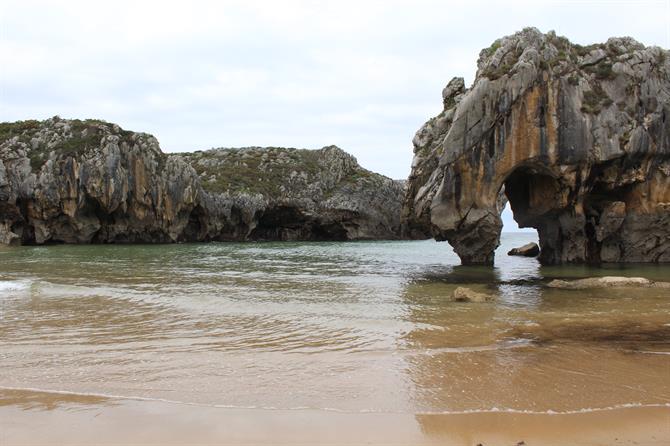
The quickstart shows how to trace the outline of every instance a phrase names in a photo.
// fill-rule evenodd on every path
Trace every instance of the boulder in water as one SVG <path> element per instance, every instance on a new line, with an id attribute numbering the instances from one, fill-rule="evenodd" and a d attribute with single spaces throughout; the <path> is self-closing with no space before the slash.
<path id="1" fill-rule="evenodd" d="M 494 296 L 488 294 L 482 293 L 477 292 L 465 287 L 457 287 L 454 291 L 452 295 L 452 300 L 458 302 L 473 302 L 477 303 L 488 302 L 494 300 Z"/>
<path id="2" fill-rule="evenodd" d="M 509 257 L 510 256 L 536 257 L 540 254 L 540 249 L 537 243 L 531 242 L 520 247 L 514 248 L 508 252 Z"/>

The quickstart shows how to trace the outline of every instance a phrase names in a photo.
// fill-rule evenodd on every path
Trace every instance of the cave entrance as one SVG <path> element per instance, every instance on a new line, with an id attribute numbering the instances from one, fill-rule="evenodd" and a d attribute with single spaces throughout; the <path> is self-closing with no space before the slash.
<path id="1" fill-rule="evenodd" d="M 557 218 L 556 210 L 559 206 L 559 197 L 560 189 L 558 181 L 545 169 L 535 166 L 520 166 L 509 174 L 501 187 L 500 194 L 504 194 L 507 203 L 502 205 L 501 214 L 503 225 L 501 241 L 506 253 L 510 249 L 532 242 L 538 243 L 541 248 L 551 250 L 548 244 L 543 243 L 542 230 L 548 223 Z M 540 252 L 541 260 L 548 253 Z"/>
<path id="2" fill-rule="evenodd" d="M 255 240 L 275 240 L 288 241 L 309 240 L 316 241 L 347 240 L 347 232 L 340 219 L 321 219 L 305 213 L 298 207 L 283 205 L 267 208 L 259 217 L 257 224 L 249 238 Z"/>
<path id="3" fill-rule="evenodd" d="M 204 239 L 206 230 L 206 212 L 201 206 L 197 205 L 190 213 L 188 217 L 188 222 L 179 237 L 179 242 L 190 242 L 201 241 Z"/>
<path id="4" fill-rule="evenodd" d="M 281 205 L 268 208 L 259 216 L 257 225 L 251 233 L 250 238 L 254 240 L 275 240 L 288 241 L 301 240 L 306 238 L 311 224 L 310 218 L 299 209 L 292 206 Z"/>

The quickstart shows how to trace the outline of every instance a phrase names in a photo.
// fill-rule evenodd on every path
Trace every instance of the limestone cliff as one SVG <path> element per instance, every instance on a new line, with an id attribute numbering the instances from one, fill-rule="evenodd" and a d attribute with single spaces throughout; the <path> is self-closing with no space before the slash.
<path id="1" fill-rule="evenodd" d="M 541 247 L 540 260 L 546 264 L 574 262 L 670 262 L 670 53 L 658 47 L 646 47 L 630 38 L 611 38 L 606 43 L 580 47 L 551 32 L 545 35 L 532 27 L 495 41 L 490 48 L 481 50 L 475 82 L 467 90 L 461 77 L 451 80 L 443 92 L 444 111 L 421 127 L 414 139 L 414 158 L 402 215 L 405 233 L 431 234 L 438 240 L 448 240 L 464 263 L 492 264 L 502 225 L 500 213 L 506 197 L 520 226 L 537 228 Z"/>
<path id="2" fill-rule="evenodd" d="M 152 135 L 125 131 L 116 125 L 96 120 L 64 120 L 56 117 L 45 121 L 27 121 L 0 124 L 0 244 L 165 242 L 219 240 L 332 240 L 397 238 L 403 187 L 400 183 L 361 168 L 353 157 L 334 146 L 315 151 L 275 148 L 223 149 L 185 154 L 164 154 Z"/>
<path id="3" fill-rule="evenodd" d="M 192 228 L 197 239 L 317 240 L 390 239 L 399 237 L 401 204 L 405 187 L 399 182 L 369 171 L 359 166 L 355 158 L 337 147 L 330 146 L 317 150 L 310 150 L 272 147 L 264 148 L 254 147 L 235 149 L 224 148 L 180 154 L 183 160 L 191 165 L 198 174 L 202 188 L 199 204 L 192 216 Z"/>

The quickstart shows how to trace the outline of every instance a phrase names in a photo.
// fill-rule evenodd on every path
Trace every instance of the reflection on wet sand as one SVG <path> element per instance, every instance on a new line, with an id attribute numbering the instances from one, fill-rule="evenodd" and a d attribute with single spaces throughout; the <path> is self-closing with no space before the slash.
<path id="1" fill-rule="evenodd" d="M 23 410 L 48 410 L 62 409 L 66 410 L 83 409 L 95 405 L 102 405 L 107 406 L 115 404 L 113 400 L 100 396 L 69 393 L 58 393 L 37 391 L 18 389 L 8 389 L 0 388 L 0 407 L 9 406 L 16 406 Z"/>
<path id="2" fill-rule="evenodd" d="M 536 286 L 532 290 L 533 298 L 521 301 L 506 299 L 504 289 L 498 291 L 498 301 L 491 303 L 443 303 L 455 286 L 446 281 L 418 280 L 406 285 L 403 297 L 408 306 L 408 316 L 417 327 L 402 338 L 407 348 L 420 353 L 407 356 L 407 376 L 413 383 L 414 406 L 421 412 L 489 410 L 508 410 L 542 412 L 562 412 L 619 407 L 633 403 L 641 405 L 670 405 L 670 355 L 669 292 L 639 289 L 634 298 L 605 290 L 593 291 L 588 295 Z M 473 284 L 475 290 L 489 285 Z"/>
<path id="3" fill-rule="evenodd" d="M 631 408 L 559 415 L 496 412 L 459 414 L 425 414 L 415 415 L 400 413 L 341 413 L 312 410 L 257 410 L 223 409 L 206 406 L 175 404 L 153 401 L 117 400 L 114 404 L 86 402 L 68 396 L 43 394 L 38 396 L 22 395 L 17 399 L 34 398 L 46 400 L 42 408 L 50 407 L 54 410 L 17 410 L 15 405 L 0 406 L 0 425 L 3 444 L 20 445 L 94 444 L 99 445 L 142 444 L 225 444 L 248 445 L 270 444 L 277 445 L 354 445 L 367 444 L 420 446 L 425 445 L 511 445 L 524 444 L 536 446 L 577 445 L 666 445 L 670 440 L 670 409 L 655 407 Z"/>
<path id="4" fill-rule="evenodd" d="M 670 441 L 670 409 L 663 407 L 642 407 L 580 413 L 557 414 L 507 413 L 496 412 L 441 415 L 429 414 L 417 415 L 416 419 L 426 437 L 445 444 L 466 445 L 581 445 L 663 445 Z"/>

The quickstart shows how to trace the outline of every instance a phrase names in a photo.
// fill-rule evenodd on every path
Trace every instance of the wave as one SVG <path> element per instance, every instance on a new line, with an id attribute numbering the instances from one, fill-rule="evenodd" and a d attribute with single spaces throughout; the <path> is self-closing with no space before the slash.
<path id="1" fill-rule="evenodd" d="M 11 291 L 19 291 L 27 289 L 33 284 L 32 280 L 23 279 L 21 280 L 0 280 L 0 293 Z"/>
<path id="2" fill-rule="evenodd" d="M 312 410 L 345 414 L 397 414 L 420 415 L 459 415 L 501 413 L 537 415 L 563 415 L 580 414 L 638 408 L 670 408 L 670 403 L 644 403 L 634 402 L 602 407 L 594 407 L 564 410 L 531 410 L 511 408 L 501 408 L 497 407 L 461 410 L 401 412 L 397 411 L 373 409 L 347 410 L 328 407 L 316 407 L 306 406 L 284 407 L 248 405 L 211 404 L 167 399 L 161 398 L 110 394 L 95 392 L 80 392 L 63 390 L 45 389 L 29 387 L 0 386 L 0 390 L 39 393 L 79 397 L 90 397 L 103 399 L 136 401 L 161 403 L 210 408 L 249 410 L 300 411 Z"/>
<path id="3" fill-rule="evenodd" d="M 5 295 L 7 293 L 28 292 L 32 295 L 47 298 L 76 297 L 103 296 L 108 296 L 114 298 L 128 299 L 133 298 L 143 298 L 151 293 L 126 287 L 114 286 L 106 283 L 100 284 L 88 282 L 89 283 L 60 283 L 42 279 L 34 278 L 26 278 L 28 279 L 6 280 L 0 279 L 0 296 Z"/>

